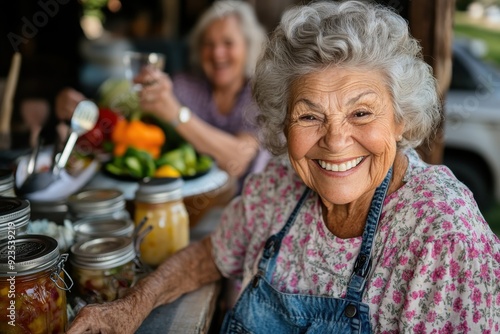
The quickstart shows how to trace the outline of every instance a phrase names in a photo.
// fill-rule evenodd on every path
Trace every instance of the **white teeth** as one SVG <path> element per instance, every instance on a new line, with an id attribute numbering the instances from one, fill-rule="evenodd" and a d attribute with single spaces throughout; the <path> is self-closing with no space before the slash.
<path id="1" fill-rule="evenodd" d="M 332 164 L 321 160 L 317 160 L 322 168 L 329 171 L 338 171 L 343 172 L 351 169 L 355 167 L 360 163 L 363 158 L 362 157 L 358 157 L 358 158 L 339 164 Z"/>

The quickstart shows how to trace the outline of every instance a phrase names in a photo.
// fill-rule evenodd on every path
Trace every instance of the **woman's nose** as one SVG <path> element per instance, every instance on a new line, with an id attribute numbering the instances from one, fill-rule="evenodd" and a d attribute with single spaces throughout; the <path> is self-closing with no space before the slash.
<path id="1" fill-rule="evenodd" d="M 320 146 L 329 150 L 333 152 L 339 152 L 351 145 L 353 141 L 350 130 L 348 126 L 339 122 L 330 122 L 325 128 L 319 144 Z"/>
<path id="2" fill-rule="evenodd" d="M 218 59 L 224 57 L 226 52 L 226 47 L 225 49 L 224 45 L 215 45 L 212 50 L 213 57 L 216 59 Z"/>

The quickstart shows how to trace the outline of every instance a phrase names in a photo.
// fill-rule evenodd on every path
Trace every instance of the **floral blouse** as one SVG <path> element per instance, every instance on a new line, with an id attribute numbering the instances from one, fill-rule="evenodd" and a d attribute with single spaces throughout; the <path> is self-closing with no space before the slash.
<path id="1" fill-rule="evenodd" d="M 428 165 L 421 161 L 414 150 L 407 150 L 409 165 L 401 188 L 386 197 L 373 249 L 372 265 L 363 299 L 370 307 L 372 327 L 376 333 L 500 333 L 500 240 L 494 235 L 478 209 L 470 191 L 456 179 L 447 167 Z M 305 187 L 287 161 L 275 159 L 271 162 L 263 173 L 250 175 L 241 194 L 228 206 L 217 229 L 212 236 L 213 256 L 223 276 L 243 279 L 243 289 L 256 273 L 262 250 L 267 238 L 281 229 L 290 215 Z M 284 239 L 278 255 L 276 269 L 271 284 L 281 292 L 337 297 L 344 297 L 356 257 L 360 250 L 361 238 L 341 239 L 332 234 L 326 227 L 322 218 L 319 196 L 313 192 L 304 204 L 294 224 Z"/>

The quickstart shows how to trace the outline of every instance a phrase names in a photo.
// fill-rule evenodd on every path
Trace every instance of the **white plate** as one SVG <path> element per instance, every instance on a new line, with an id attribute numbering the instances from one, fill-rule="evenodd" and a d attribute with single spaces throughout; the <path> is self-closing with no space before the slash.
<path id="1" fill-rule="evenodd" d="M 98 170 L 100 166 L 100 162 L 93 160 L 86 168 L 79 172 L 77 176 L 70 175 L 65 170 L 61 170 L 59 179 L 54 182 L 45 189 L 25 195 L 28 200 L 50 201 L 66 199 L 67 197 L 81 189 L 95 174 Z M 19 161 L 16 172 L 15 179 L 16 187 L 19 188 L 23 183 L 27 175 L 27 167 L 29 156 L 24 156 Z M 52 150 L 46 150 L 44 151 L 40 151 L 38 157 L 35 168 L 36 171 L 47 170 L 52 163 Z"/>

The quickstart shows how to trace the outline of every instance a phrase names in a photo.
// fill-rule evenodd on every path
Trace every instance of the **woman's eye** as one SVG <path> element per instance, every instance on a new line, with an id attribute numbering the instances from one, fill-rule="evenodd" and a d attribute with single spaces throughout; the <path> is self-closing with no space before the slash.
<path id="1" fill-rule="evenodd" d="M 353 115 L 355 116 L 353 117 L 360 118 L 365 117 L 371 115 L 371 113 L 367 111 L 361 110 L 360 111 L 356 111 Z"/>
<path id="2" fill-rule="evenodd" d="M 299 117 L 299 120 L 304 121 L 314 121 L 318 119 L 313 115 L 303 115 Z"/>

